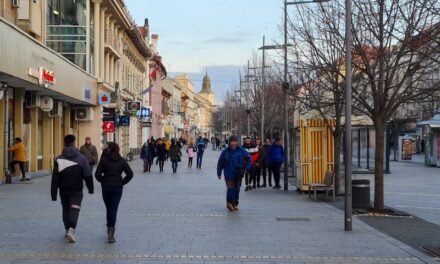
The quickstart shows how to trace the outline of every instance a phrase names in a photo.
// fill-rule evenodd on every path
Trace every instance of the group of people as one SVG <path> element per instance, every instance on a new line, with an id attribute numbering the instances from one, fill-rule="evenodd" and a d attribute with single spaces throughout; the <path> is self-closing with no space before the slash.
<path id="1" fill-rule="evenodd" d="M 227 203 L 226 207 L 231 211 L 239 210 L 238 206 L 239 202 L 239 195 L 243 177 L 245 178 L 245 192 L 257 188 L 264 188 L 268 185 L 272 188 L 272 173 L 274 180 L 274 189 L 280 189 L 280 169 L 284 159 L 284 150 L 281 144 L 281 139 L 277 138 L 272 144 L 270 139 L 266 139 L 263 146 L 258 138 L 253 143 L 250 137 L 246 138 L 244 144 L 240 147 L 236 136 L 231 136 L 228 141 L 228 147 L 224 149 L 218 161 L 217 168 L 217 175 L 220 180 L 223 172 L 227 189 L 226 201 Z"/>
<path id="2" fill-rule="evenodd" d="M 182 140 L 162 138 L 155 139 L 151 136 L 143 145 L 140 153 L 140 157 L 144 165 L 143 172 L 150 172 L 153 164 L 159 165 L 159 172 L 163 172 L 165 161 L 169 159 L 171 162 L 173 173 L 177 173 L 178 164 L 182 161 L 183 152 L 181 151 L 186 147 L 186 151 L 188 158 L 188 168 L 192 168 L 193 158 L 197 155 L 196 168 L 201 170 L 203 158 L 203 155 L 206 148 L 206 141 L 200 136 L 195 143 L 193 139 L 191 139 L 187 146 L 186 141 Z"/>
<path id="3" fill-rule="evenodd" d="M 222 142 L 220 138 L 218 137 L 213 137 L 215 136 L 211 137 L 211 142 L 213 150 L 220 150 L 224 149 L 222 147 Z"/>

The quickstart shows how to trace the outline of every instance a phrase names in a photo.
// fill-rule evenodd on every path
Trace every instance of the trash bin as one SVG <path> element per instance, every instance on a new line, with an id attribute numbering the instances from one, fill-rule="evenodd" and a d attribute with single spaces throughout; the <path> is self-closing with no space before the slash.
<path id="1" fill-rule="evenodd" d="M 370 180 L 362 179 L 360 180 L 352 180 L 352 207 L 355 208 L 369 208 L 371 207 L 370 200 Z"/>

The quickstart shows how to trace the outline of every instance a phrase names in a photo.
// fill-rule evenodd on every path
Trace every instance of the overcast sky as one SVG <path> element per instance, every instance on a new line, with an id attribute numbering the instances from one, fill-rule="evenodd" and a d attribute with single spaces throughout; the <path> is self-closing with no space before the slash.
<path id="1" fill-rule="evenodd" d="M 159 34 L 159 52 L 163 58 L 163 62 L 171 73 L 182 72 L 191 73 L 195 78 L 195 84 L 199 90 L 201 85 L 200 76 L 207 67 L 218 102 L 220 101 L 225 90 L 238 81 L 238 67 L 245 65 L 252 52 L 262 45 L 262 36 L 266 35 L 267 42 L 278 41 L 283 37 L 279 30 L 282 14 L 282 0 L 152 0 L 125 0 L 129 10 L 139 25 L 143 25 L 145 17 L 149 19 L 150 32 Z"/>

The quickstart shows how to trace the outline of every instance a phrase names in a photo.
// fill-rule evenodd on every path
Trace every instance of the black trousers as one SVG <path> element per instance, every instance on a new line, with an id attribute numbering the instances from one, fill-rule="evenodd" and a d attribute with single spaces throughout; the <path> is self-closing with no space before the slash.
<path id="1" fill-rule="evenodd" d="M 177 172 L 178 162 L 177 160 L 171 160 L 173 172 L 176 173 Z"/>
<path id="2" fill-rule="evenodd" d="M 191 168 L 193 163 L 193 157 L 189 157 L 188 160 L 188 167 Z"/>
<path id="3" fill-rule="evenodd" d="M 263 185 L 267 185 L 266 184 L 268 178 L 268 182 L 270 186 L 272 183 L 272 171 L 270 166 L 263 166 L 262 169 Z"/>
<path id="4" fill-rule="evenodd" d="M 227 203 L 230 203 L 235 206 L 239 204 L 239 195 L 242 181 L 242 177 L 240 177 L 233 180 L 226 180 L 227 193 L 226 197 Z"/>
<path id="5" fill-rule="evenodd" d="M 10 164 L 10 169 L 11 173 L 15 173 L 16 169 L 15 171 L 15 165 L 18 164 L 22 174 L 22 178 L 25 179 L 25 175 L 24 164 L 26 162 L 22 161 L 12 161 Z"/>
<path id="6" fill-rule="evenodd" d="M 160 172 L 163 172 L 164 164 L 165 160 L 163 159 L 159 159 L 159 164 Z"/>
<path id="7" fill-rule="evenodd" d="M 62 207 L 62 213 L 63 221 L 66 231 L 70 228 L 76 229 L 74 228 L 76 228 L 80 210 L 83 197 L 83 195 L 82 191 L 70 192 L 64 192 L 60 189 L 60 196 Z"/>
<path id="8" fill-rule="evenodd" d="M 122 186 L 102 186 L 102 195 L 106 208 L 107 227 L 115 227 L 117 217 L 117 213 L 120 201 L 122 196 L 123 188 Z"/>
<path id="9" fill-rule="evenodd" d="M 254 187 L 256 183 L 259 187 L 260 186 L 261 176 L 261 167 L 254 167 L 253 169 L 254 179 L 253 177 L 254 183 Z"/>
<path id="10" fill-rule="evenodd" d="M 279 187 L 280 185 L 280 173 L 281 163 L 274 163 L 276 164 L 272 164 L 271 167 L 274 177 L 275 186 Z"/>

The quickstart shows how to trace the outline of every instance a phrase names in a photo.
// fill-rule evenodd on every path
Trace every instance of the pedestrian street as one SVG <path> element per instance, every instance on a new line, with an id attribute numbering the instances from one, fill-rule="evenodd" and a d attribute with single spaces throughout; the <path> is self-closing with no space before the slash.
<path id="1" fill-rule="evenodd" d="M 182 158 L 176 174 L 172 174 L 171 163 L 167 160 L 164 173 L 158 174 L 158 166 L 153 166 L 151 173 L 142 173 L 142 163 L 138 158 L 129 163 L 135 174 L 133 180 L 125 186 L 119 209 L 114 245 L 106 242 L 105 209 L 102 199 L 100 186 L 95 180 L 95 194 L 91 195 L 85 192 L 76 233 L 77 242 L 71 245 L 65 241 L 59 201 L 53 203 L 50 198 L 50 176 L 35 178 L 31 182 L 0 186 L 0 263 L 156 263 L 435 263 L 433 259 L 366 225 L 354 217 L 354 232 L 344 233 L 343 212 L 325 202 L 315 202 L 300 194 L 291 186 L 291 191 L 274 190 L 270 188 L 258 189 L 246 192 L 242 188 L 239 211 L 229 212 L 226 208 L 224 180 L 219 181 L 216 176 L 216 164 L 220 152 L 208 149 L 205 153 L 202 170 L 186 168 L 186 153 Z"/>

